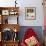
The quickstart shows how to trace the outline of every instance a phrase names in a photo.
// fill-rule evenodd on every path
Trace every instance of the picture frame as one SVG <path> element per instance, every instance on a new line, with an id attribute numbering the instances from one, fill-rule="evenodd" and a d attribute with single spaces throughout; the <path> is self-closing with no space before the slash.
<path id="1" fill-rule="evenodd" d="M 34 7 L 26 7 L 25 10 L 25 19 L 28 20 L 36 20 L 36 8 Z"/>

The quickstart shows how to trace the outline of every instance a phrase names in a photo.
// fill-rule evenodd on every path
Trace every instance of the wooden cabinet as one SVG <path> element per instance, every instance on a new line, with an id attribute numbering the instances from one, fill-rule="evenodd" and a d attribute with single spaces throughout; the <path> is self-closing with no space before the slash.
<path id="1" fill-rule="evenodd" d="M 18 46 L 18 40 L 20 40 L 18 39 L 16 40 L 16 38 L 15 37 L 17 37 L 18 38 L 17 34 L 18 35 L 18 32 L 20 28 L 19 23 L 18 23 L 18 17 L 19 17 L 19 7 L 0 7 L 0 32 L 2 33 L 0 35 L 1 35 L 1 38 L 0 39 L 2 40 L 0 41 L 0 46 Z M 2 35 L 4 35 L 6 39 L 5 41 L 4 37 L 2 37 Z M 12 32 L 13 34 L 11 34 L 11 36 L 10 36 L 10 33 L 7 32 Z M 8 38 L 6 38 L 6 36 L 5 35 L 7 35 L 8 36 Z M 11 39 L 9 39 L 9 36 L 11 37 Z M 7 33 L 4 35 L 5 32 Z M 9 40 L 7 41 L 7 39 Z"/>

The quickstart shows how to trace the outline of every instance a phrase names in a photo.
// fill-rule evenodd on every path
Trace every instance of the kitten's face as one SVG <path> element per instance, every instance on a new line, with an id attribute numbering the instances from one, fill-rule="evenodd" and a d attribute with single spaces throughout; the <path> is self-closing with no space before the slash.
<path id="1" fill-rule="evenodd" d="M 31 37 L 25 40 L 25 41 L 28 46 L 35 45 L 36 45 L 38 41 L 37 40 L 34 36 Z"/>

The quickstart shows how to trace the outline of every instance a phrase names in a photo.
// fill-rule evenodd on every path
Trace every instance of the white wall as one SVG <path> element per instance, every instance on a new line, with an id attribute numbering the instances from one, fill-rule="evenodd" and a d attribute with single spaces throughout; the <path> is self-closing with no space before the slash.
<path id="1" fill-rule="evenodd" d="M 22 26 L 43 26 L 43 11 L 42 0 L 17 0 L 18 5 L 16 5 L 20 7 L 19 14 L 20 15 L 19 18 L 19 24 Z M 25 20 L 25 7 L 36 7 L 36 20 Z M 0 0 L 0 6 L 3 6 L 1 7 L 6 6 L 14 6 L 15 5 L 14 1 L 16 0 Z"/>

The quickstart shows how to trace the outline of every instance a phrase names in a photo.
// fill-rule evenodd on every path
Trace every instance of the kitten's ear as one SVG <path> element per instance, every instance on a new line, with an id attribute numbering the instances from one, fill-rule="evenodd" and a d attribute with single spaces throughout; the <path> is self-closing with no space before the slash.
<path id="1" fill-rule="evenodd" d="M 25 39 L 25 43 L 27 43 L 27 39 Z"/>

